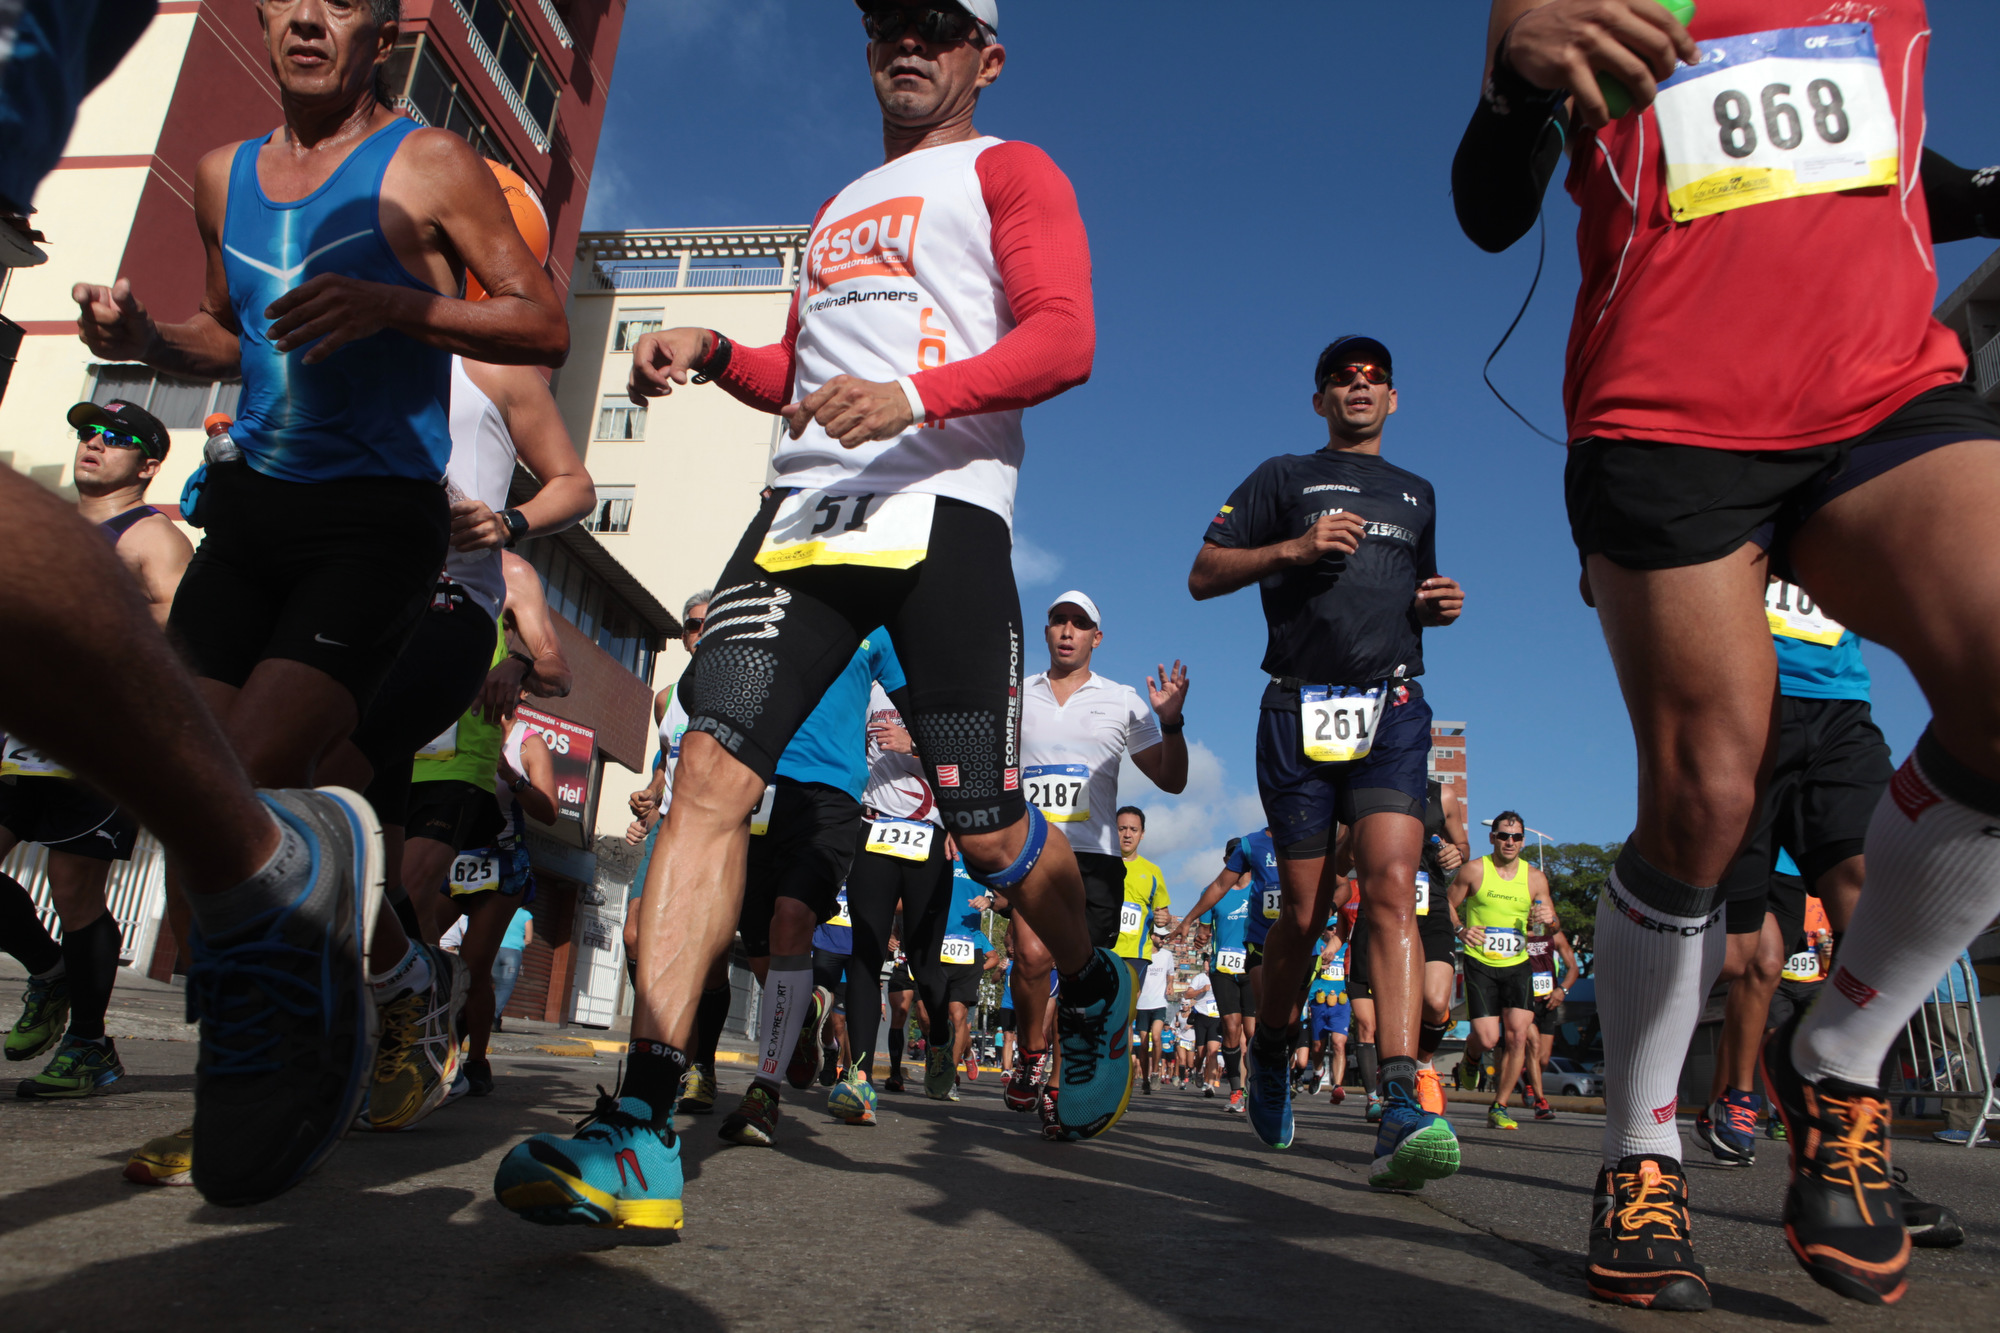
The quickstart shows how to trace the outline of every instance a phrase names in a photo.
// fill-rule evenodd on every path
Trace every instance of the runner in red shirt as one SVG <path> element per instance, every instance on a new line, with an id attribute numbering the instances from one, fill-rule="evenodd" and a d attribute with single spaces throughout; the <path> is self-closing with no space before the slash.
<path id="1" fill-rule="evenodd" d="M 1656 0 L 1495 0 L 1489 27 L 1489 80 L 1452 172 L 1461 225 L 1484 249 L 1501 250 L 1531 229 L 1560 152 L 1569 148 L 1582 278 L 1567 357 L 1567 499 L 1572 528 L 1633 720 L 1641 769 L 1638 825 L 1599 901 L 1596 975 L 1607 1057 L 1607 1126 L 1590 1242 L 1589 1289 L 1610 1302 L 1670 1309 L 1708 1308 L 1706 1279 L 1691 1253 L 1676 1110 L 1676 1078 L 1707 987 L 1723 962 L 1717 886 L 1753 821 L 1778 689 L 1763 589 L 1774 572 L 1803 585 L 1835 618 L 1903 655 L 1938 714 L 1876 812 L 1867 843 L 1869 882 L 1821 1004 L 1766 1045 L 1766 1079 L 1790 1128 L 1794 1172 L 1784 1214 L 1791 1247 L 1815 1280 L 1856 1300 L 1900 1298 L 1910 1248 L 1888 1170 L 1887 1108 L 1875 1080 L 1891 1041 L 1957 953 L 2000 909 L 2000 846 L 1982 833 L 2000 811 L 2000 528 L 2000 418 L 1962 382 L 1965 354 L 1929 313 L 1937 291 L 1931 242 L 1994 232 L 1995 187 L 1924 150 L 1923 68 L 1931 33 L 1922 0 L 1700 0 L 1687 30 Z M 1621 81 L 1637 111 L 1612 121 L 1597 76 Z"/>

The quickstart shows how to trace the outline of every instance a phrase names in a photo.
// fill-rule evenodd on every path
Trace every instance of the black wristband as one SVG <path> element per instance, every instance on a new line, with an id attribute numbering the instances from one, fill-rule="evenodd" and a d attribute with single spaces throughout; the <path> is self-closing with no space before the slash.
<path id="1" fill-rule="evenodd" d="M 1180 735 L 1184 730 L 1186 719 L 1182 718 L 1169 723 L 1164 721 L 1159 724 L 1164 735 Z"/>
<path id="2" fill-rule="evenodd" d="M 696 383 L 708 383 L 725 372 L 733 356 L 733 342 L 725 336 L 714 330 L 709 330 L 714 340 L 709 354 L 694 369 L 695 373 L 693 377 Z"/>
<path id="3" fill-rule="evenodd" d="M 508 531 L 504 544 L 505 548 L 512 549 L 520 539 L 527 534 L 531 525 L 529 521 L 518 509 L 510 507 L 501 511 L 500 516 Z"/>
<path id="4" fill-rule="evenodd" d="M 533 674 L 535 670 L 535 659 L 520 651 L 510 651 L 508 655 L 509 659 L 518 661 L 523 665 L 525 674 Z"/>

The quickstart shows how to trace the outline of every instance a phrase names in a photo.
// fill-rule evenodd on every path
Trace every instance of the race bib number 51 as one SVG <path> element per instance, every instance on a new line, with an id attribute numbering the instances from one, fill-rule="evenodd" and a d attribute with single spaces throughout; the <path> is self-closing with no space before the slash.
<path id="1" fill-rule="evenodd" d="M 1349 762 L 1366 756 L 1371 751 L 1383 700 L 1383 689 L 1379 686 L 1366 689 L 1346 687 L 1306 687 L 1299 692 L 1304 756 L 1319 764 Z"/>
<path id="2" fill-rule="evenodd" d="M 813 565 L 858 565 L 909 570 L 926 557 L 936 497 L 924 493 L 854 494 L 801 490 L 782 500 L 755 559 L 758 565 L 774 574 Z"/>
<path id="3" fill-rule="evenodd" d="M 1869 22 L 1774 30 L 1703 41 L 1699 64 L 1682 67 L 1661 84 L 1655 108 L 1665 153 L 1668 199 L 1676 222 L 1785 198 L 1897 184 L 1899 177 L 1900 137 Z"/>

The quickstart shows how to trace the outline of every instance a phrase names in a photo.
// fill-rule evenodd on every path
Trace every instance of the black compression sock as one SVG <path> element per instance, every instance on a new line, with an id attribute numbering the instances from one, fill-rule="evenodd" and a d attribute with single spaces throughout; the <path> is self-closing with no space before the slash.
<path id="1" fill-rule="evenodd" d="M 1062 978 L 1060 1002 L 1070 1007 L 1081 1007 L 1111 998 L 1116 992 L 1118 975 L 1112 970 L 1114 963 L 1109 961 L 1102 950 L 1093 950 L 1090 960 L 1075 976 Z M 1114 966 L 1123 967 L 1121 962 Z"/>
<path id="2" fill-rule="evenodd" d="M 114 987 L 122 938 L 116 919 L 107 911 L 85 927 L 66 932 L 60 948 L 69 983 L 70 1003 L 69 1034 L 82 1039 L 101 1039 L 105 1034 L 104 1017 Z"/>
<path id="3" fill-rule="evenodd" d="M 694 1062 L 705 1070 L 712 1070 L 715 1063 L 717 1046 L 727 1023 L 732 998 L 731 987 L 726 984 L 702 991 L 697 1008 Z"/>
<path id="4" fill-rule="evenodd" d="M 1439 1024 L 1421 1023 L 1420 1027 L 1418 1047 L 1419 1059 L 1428 1060 L 1435 1055 L 1448 1029 L 1446 1025 Z"/>
<path id="5" fill-rule="evenodd" d="M 1414 1103 L 1417 1099 L 1415 1087 L 1416 1063 L 1411 1056 L 1399 1056 L 1382 1060 L 1380 1064 L 1380 1076 L 1385 1097 L 1392 1086 L 1400 1086 L 1408 1098 Z"/>
<path id="6" fill-rule="evenodd" d="M 1240 1074 L 1241 1048 L 1222 1047 L 1220 1054 L 1222 1058 L 1223 1070 L 1232 1091 L 1238 1089 L 1241 1083 Z"/>
<path id="7" fill-rule="evenodd" d="M 627 1061 L 619 1092 L 620 1097 L 631 1097 L 645 1102 L 653 1112 L 652 1124 L 656 1127 L 670 1127 L 682 1081 L 690 1066 L 684 1051 L 663 1043 L 636 1038 L 629 1043 Z"/>
<path id="8" fill-rule="evenodd" d="M 412 940 L 422 940 L 424 936 L 413 903 L 403 889 L 399 886 L 388 895 L 391 908 L 408 938 Z"/>
<path id="9" fill-rule="evenodd" d="M 1260 1024 L 1252 1041 L 1253 1053 L 1259 1065 L 1279 1065 L 1287 1062 L 1291 1051 L 1295 1046 L 1297 1029 L 1283 1030 L 1268 1024 Z"/>
<path id="10" fill-rule="evenodd" d="M 52 970 L 64 961 L 63 951 L 38 917 L 32 897 L 25 888 L 9 876 L 0 875 L 0 950 L 9 954 L 22 964 L 32 976 L 40 976 Z"/>
<path id="11" fill-rule="evenodd" d="M 892 1022 L 888 1036 L 888 1044 L 891 1078 L 902 1079 L 906 1036 L 904 1023 Z"/>
<path id="12" fill-rule="evenodd" d="M 1380 1085 L 1378 1081 L 1378 1056 L 1376 1043 L 1358 1043 L 1358 1057 L 1364 1094 L 1379 1095 Z"/>

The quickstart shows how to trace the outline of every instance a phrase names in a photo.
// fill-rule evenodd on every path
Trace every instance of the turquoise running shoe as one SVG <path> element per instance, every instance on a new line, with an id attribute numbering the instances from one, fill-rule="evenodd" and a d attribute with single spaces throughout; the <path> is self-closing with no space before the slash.
<path id="1" fill-rule="evenodd" d="M 4 1046 L 5 1059 L 9 1061 L 25 1061 L 37 1058 L 60 1042 L 66 1029 L 69 1007 L 69 984 L 66 976 L 58 976 L 45 981 L 30 978 L 23 996 L 23 1010 L 20 1018 L 6 1034 Z"/>
<path id="2" fill-rule="evenodd" d="M 1288 1149 L 1293 1142 L 1295 1127 L 1291 1104 L 1291 1088 L 1287 1064 L 1266 1065 L 1255 1058 L 1256 1042 L 1246 1043 L 1246 1105 L 1247 1117 L 1253 1129 L 1266 1145 L 1279 1150 Z"/>
<path id="3" fill-rule="evenodd" d="M 1071 1140 L 1089 1139 L 1107 1132 L 1128 1109 L 1133 1081 L 1133 1063 L 1130 1038 L 1135 994 L 1130 970 L 1112 950 L 1098 947 L 1092 965 L 1109 971 L 1116 984 L 1109 998 L 1082 1005 L 1067 1004 L 1065 994 L 1058 994 L 1058 1028 L 1062 1057 L 1057 1115 L 1061 1131 Z"/>
<path id="4" fill-rule="evenodd" d="M 105 1038 L 102 1042 L 71 1037 L 65 1038 L 51 1062 L 36 1076 L 21 1080 L 17 1087 L 17 1097 L 24 1099 L 78 1099 L 97 1093 L 123 1077 L 124 1071 L 110 1038 Z"/>
<path id="5" fill-rule="evenodd" d="M 836 1084 L 829 1094 L 827 1106 L 831 1114 L 849 1124 L 871 1126 L 876 1124 L 877 1093 L 870 1082 L 858 1070 L 854 1070 Z"/>
<path id="6" fill-rule="evenodd" d="M 1395 1190 L 1418 1190 L 1428 1180 L 1443 1178 L 1455 1173 L 1461 1165 L 1460 1146 L 1446 1117 L 1427 1112 L 1401 1084 L 1390 1084 L 1384 1089 L 1383 1108 L 1369 1184 L 1376 1188 Z"/>
<path id="7" fill-rule="evenodd" d="M 683 1177 L 679 1139 L 670 1127 L 654 1128 L 652 1106 L 634 1097 L 615 1098 L 600 1088 L 596 1107 L 567 1139 L 544 1132 L 518 1145 L 503 1159 L 494 1182 L 495 1196 L 504 1207 L 529 1221 L 544 1225 L 586 1225 L 602 1228 L 681 1229 Z"/>

